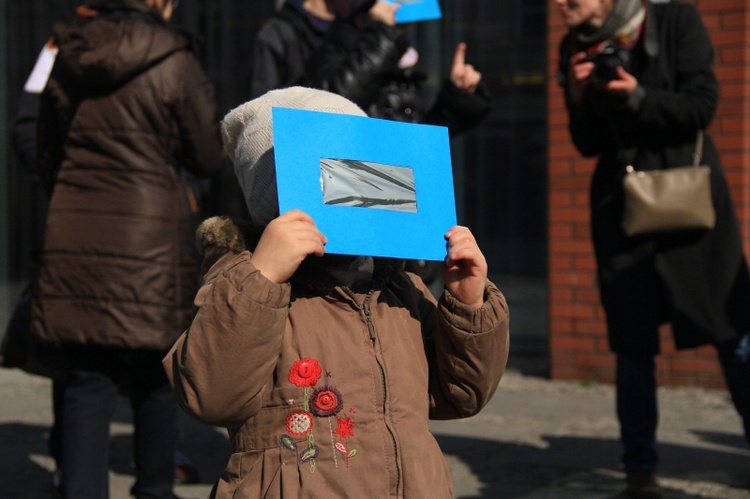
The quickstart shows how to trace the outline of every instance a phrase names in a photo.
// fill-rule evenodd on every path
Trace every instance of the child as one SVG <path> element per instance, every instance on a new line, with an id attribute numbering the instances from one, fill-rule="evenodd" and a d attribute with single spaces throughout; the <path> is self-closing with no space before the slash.
<path id="1" fill-rule="evenodd" d="M 273 157 L 271 107 L 276 106 L 365 116 L 357 106 L 342 97 L 323 91 L 297 87 L 272 91 L 233 110 L 222 123 L 225 144 L 245 194 L 253 224 L 263 231 L 253 252 L 246 251 L 243 235 L 228 219 L 208 219 L 199 230 L 199 244 L 210 267 L 195 301 L 197 312 L 192 324 L 163 360 L 180 405 L 197 420 L 228 428 L 232 454 L 226 469 L 213 488 L 211 498 L 302 497 L 452 497 L 452 486 L 445 460 L 429 428 L 429 420 L 474 416 L 492 397 L 506 365 L 508 350 L 508 307 L 502 294 L 487 278 L 487 263 L 468 228 L 456 226 L 446 232 L 448 248 L 443 270 L 446 289 L 438 304 L 418 277 L 403 271 L 403 262 L 390 259 L 325 255 L 326 239 L 309 216 L 297 209 L 278 215 Z"/>

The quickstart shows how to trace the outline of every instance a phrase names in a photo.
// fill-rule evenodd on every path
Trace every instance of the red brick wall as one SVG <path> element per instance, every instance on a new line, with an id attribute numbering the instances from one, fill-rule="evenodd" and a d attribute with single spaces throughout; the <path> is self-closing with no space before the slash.
<path id="1" fill-rule="evenodd" d="M 560 20 L 557 6 L 550 0 L 548 22 L 549 42 L 548 46 L 549 162 L 549 277 L 551 376 L 555 379 L 581 379 L 613 382 L 614 357 L 608 349 L 603 311 L 600 305 L 595 276 L 595 266 L 589 228 L 588 188 L 594 160 L 582 158 L 572 144 L 567 128 L 568 119 L 561 91 L 556 82 L 559 42 L 566 31 Z M 746 255 L 750 247 L 748 230 L 750 219 L 750 112 L 750 0 L 703 0 L 696 2 L 714 43 L 716 71 L 721 85 L 721 99 L 718 112 L 710 131 L 719 148 L 736 205 L 744 238 Z M 725 386 L 713 347 L 675 352 L 669 329 L 665 327 L 661 332 L 662 354 L 657 359 L 659 382 L 664 385 L 694 385 L 714 388 Z"/>

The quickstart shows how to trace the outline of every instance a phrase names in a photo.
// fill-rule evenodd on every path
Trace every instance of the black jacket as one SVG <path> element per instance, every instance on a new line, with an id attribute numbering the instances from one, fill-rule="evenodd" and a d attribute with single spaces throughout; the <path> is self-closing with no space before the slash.
<path id="1" fill-rule="evenodd" d="M 285 3 L 278 14 L 264 23 L 254 39 L 250 81 L 250 99 L 256 98 L 270 90 L 292 86 L 302 83 L 307 62 L 315 49 L 323 40 L 326 31 L 324 22 L 316 23 L 310 17 L 291 4 Z"/>
<path id="2" fill-rule="evenodd" d="M 625 165 L 632 160 L 636 169 L 658 169 L 691 164 L 697 131 L 708 128 L 714 116 L 719 98 L 719 87 L 713 68 L 713 47 L 695 6 L 678 2 L 660 3 L 648 2 L 646 29 L 632 53 L 629 71 L 637 78 L 643 90 L 628 100 L 607 94 L 588 85 L 582 104 L 575 105 L 567 99 L 571 137 L 582 155 L 599 157 L 591 185 L 592 234 L 596 254 L 601 299 L 607 315 L 610 344 L 615 352 L 629 354 L 650 354 L 659 351 L 657 325 L 671 321 L 677 349 L 730 340 L 750 329 L 750 280 L 742 250 L 738 223 L 717 149 L 707 133 L 704 148 L 704 163 L 711 164 L 713 200 L 717 213 L 716 229 L 705 232 L 633 237 L 627 237 L 620 226 L 623 210 L 622 180 Z M 565 74 L 570 56 L 586 47 L 578 46 L 570 33 L 562 42 L 560 54 L 561 74 Z"/>
<path id="3" fill-rule="evenodd" d="M 403 70 L 398 68 L 398 62 L 409 46 L 409 42 L 399 30 L 378 22 L 371 21 L 361 30 L 348 23 L 334 22 L 328 32 L 324 43 L 316 52 L 310 61 L 308 69 L 308 84 L 343 96 L 359 105 L 369 116 L 399 121 L 447 126 L 452 136 L 476 126 L 492 109 L 490 92 L 482 83 L 474 94 L 458 89 L 447 80 L 443 85 L 435 103 L 431 108 L 425 110 L 420 89 L 426 75 L 414 70 Z"/>

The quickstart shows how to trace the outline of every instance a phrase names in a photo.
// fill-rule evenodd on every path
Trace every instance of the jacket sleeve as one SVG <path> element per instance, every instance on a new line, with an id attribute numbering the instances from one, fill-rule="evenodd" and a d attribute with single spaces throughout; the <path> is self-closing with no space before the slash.
<path id="1" fill-rule="evenodd" d="M 284 26 L 277 19 L 271 19 L 261 28 L 256 36 L 253 46 L 250 74 L 250 85 L 249 98 L 254 99 L 273 89 L 281 88 L 287 80 L 286 71 L 287 60 L 285 43 Z"/>
<path id="2" fill-rule="evenodd" d="M 42 49 L 26 82 L 22 93 L 19 98 L 19 104 L 13 122 L 13 148 L 22 161 L 24 167 L 30 170 L 33 174 L 37 174 L 37 126 L 41 94 L 48 81 L 57 53 L 57 49 L 52 43 L 48 43 Z"/>
<path id="3" fill-rule="evenodd" d="M 36 146 L 37 124 L 39 108 L 40 94 L 24 91 L 19 98 L 19 105 L 13 123 L 13 146 L 15 151 L 22 161 L 24 167 L 34 174 L 37 170 L 37 155 Z"/>
<path id="4" fill-rule="evenodd" d="M 333 24 L 324 43 L 317 51 L 311 60 L 308 70 L 308 79 L 311 86 L 344 96 L 366 110 L 380 85 L 382 74 L 397 70 L 397 63 L 408 47 L 408 41 L 398 30 L 379 22 L 371 21 L 361 30 L 357 30 L 353 26 L 339 22 Z"/>
<path id="5" fill-rule="evenodd" d="M 586 157 L 592 157 L 601 154 L 606 148 L 611 147 L 609 138 L 611 134 L 611 126 L 603 120 L 601 114 L 595 112 L 595 106 L 591 104 L 589 99 L 585 99 L 579 104 L 573 103 L 569 97 L 568 80 L 569 60 L 576 52 L 571 39 L 572 35 L 568 34 L 561 42 L 559 50 L 558 82 L 564 93 L 566 108 L 569 114 L 569 121 L 568 126 L 572 141 L 580 153 Z"/>
<path id="6" fill-rule="evenodd" d="M 290 294 L 290 284 L 275 284 L 265 278 L 249 261 L 250 252 L 228 252 L 214 263 L 195 299 L 196 313 L 191 325 L 176 342 L 163 361 L 179 405 L 190 415 L 207 424 L 225 427 L 238 426 L 257 413 L 263 404 L 261 392 L 265 384 L 271 380 L 280 352 L 282 338 L 285 330 Z"/>
<path id="7" fill-rule="evenodd" d="M 226 161 L 221 138 L 214 85 L 210 81 L 192 52 L 185 52 L 185 58 L 184 73 L 181 78 L 182 82 L 181 96 L 175 107 L 175 113 L 182 143 L 178 157 L 179 164 L 197 177 L 204 177 L 216 175 L 222 171 Z"/>
<path id="8" fill-rule="evenodd" d="M 489 280 L 485 289 L 485 302 L 481 308 L 475 309 L 460 303 L 446 290 L 438 304 L 436 321 L 424 320 L 423 324 L 434 328 L 433 332 L 427 331 L 425 342 L 430 373 L 429 378 L 430 419 L 451 419 L 467 417 L 477 414 L 487 403 L 495 392 L 506 367 L 509 348 L 509 310 L 504 296 Z"/>
<path id="9" fill-rule="evenodd" d="M 482 80 L 473 94 L 459 88 L 446 79 L 433 106 L 426 114 L 424 122 L 427 124 L 445 126 L 449 128 L 450 137 L 454 137 L 478 125 L 493 108 L 492 95 L 487 85 Z"/>
<path id="10" fill-rule="evenodd" d="M 719 94 L 718 83 L 713 67 L 714 50 L 708 33 L 696 8 L 688 4 L 675 4 L 669 6 L 675 9 L 674 20 L 659 29 L 668 29 L 665 46 L 661 47 L 670 62 L 673 82 L 672 88 L 667 89 L 650 87 L 645 87 L 637 112 L 641 133 L 649 135 L 654 133 L 675 132 L 687 137 L 694 137 L 698 130 L 706 128 L 712 120 L 718 105 Z"/>
<path id="11" fill-rule="evenodd" d="M 49 199 L 53 189 L 57 174 L 61 166 L 63 155 L 64 141 L 70 122 L 70 117 L 76 106 L 65 98 L 65 93 L 61 92 L 53 71 L 53 75 L 41 95 L 39 105 L 38 118 L 36 124 L 36 162 L 38 174 L 42 186 Z"/>

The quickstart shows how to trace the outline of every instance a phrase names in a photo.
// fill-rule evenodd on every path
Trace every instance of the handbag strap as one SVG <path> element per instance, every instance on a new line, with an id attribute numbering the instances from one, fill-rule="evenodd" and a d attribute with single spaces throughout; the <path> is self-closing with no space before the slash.
<path id="1" fill-rule="evenodd" d="M 704 132 L 702 129 L 697 132 L 696 139 L 695 147 L 694 151 L 692 155 L 693 161 L 692 166 L 700 166 L 702 158 L 704 141 Z M 637 148 L 632 148 L 628 153 L 626 161 L 626 168 L 629 170 L 634 170 L 633 164 L 635 160 L 637 153 Z M 618 141 L 619 143 L 619 136 Z"/>
<path id="2" fill-rule="evenodd" d="M 703 130 L 698 130 L 696 140 L 695 150 L 693 154 L 693 166 L 699 166 L 702 158 L 703 146 Z"/>

